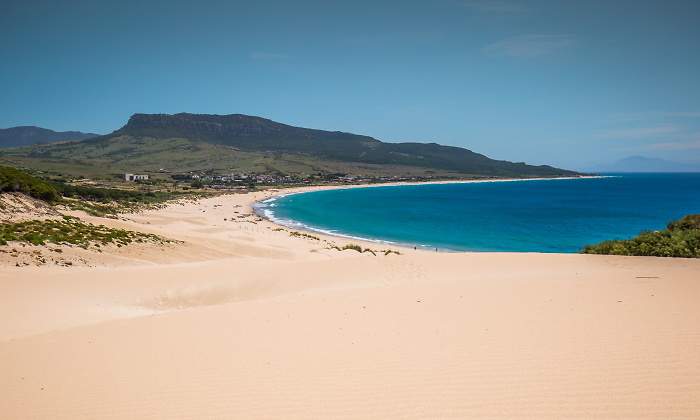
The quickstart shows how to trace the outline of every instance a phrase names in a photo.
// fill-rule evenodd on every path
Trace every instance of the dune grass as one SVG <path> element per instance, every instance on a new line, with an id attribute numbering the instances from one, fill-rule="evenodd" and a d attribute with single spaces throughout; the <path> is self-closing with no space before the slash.
<path id="1" fill-rule="evenodd" d="M 363 248 L 362 246 L 355 244 L 347 244 L 341 247 L 334 245 L 329 248 L 334 249 L 339 251 L 352 250 L 361 253 L 372 253 L 375 257 L 378 253 L 382 253 L 386 256 L 392 254 L 400 255 L 402 254 L 398 251 L 388 249 L 382 250 L 376 250 L 368 248 Z"/>
<path id="2" fill-rule="evenodd" d="M 161 244 L 173 242 L 160 236 L 121 229 L 110 228 L 103 225 L 96 225 L 85 223 L 74 217 L 64 216 L 63 219 L 33 220 L 11 223 L 0 223 L 0 245 L 6 245 L 12 241 L 28 243 L 34 245 L 44 245 L 48 243 L 59 245 L 72 245 L 87 249 L 89 247 L 99 248 L 106 245 L 113 244 L 119 247 L 135 243 L 143 243 L 147 242 Z"/>
<path id="3" fill-rule="evenodd" d="M 290 234 L 290 236 L 295 237 L 306 238 L 318 241 L 320 238 L 316 236 L 308 234 L 308 233 L 301 232 L 295 231 L 291 231 Z"/>

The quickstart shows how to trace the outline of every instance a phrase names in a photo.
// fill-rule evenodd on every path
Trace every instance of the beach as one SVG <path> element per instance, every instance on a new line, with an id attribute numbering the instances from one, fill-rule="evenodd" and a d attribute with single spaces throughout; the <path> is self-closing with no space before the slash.
<path id="1" fill-rule="evenodd" d="M 546 419 L 573 418 L 644 418 L 695 419 L 700 409 L 700 261 L 687 259 L 527 253 L 438 253 L 295 230 L 256 216 L 252 204 L 278 194 L 317 189 L 309 187 L 299 190 L 274 190 L 221 196 L 105 219 L 79 214 L 85 221 L 161 235 L 178 243 L 106 249 L 100 254 L 70 249 L 61 251 L 65 258 L 82 258 L 85 264 L 14 267 L 6 255 L 0 273 L 0 417 L 10 419 L 341 418 L 511 418 Z M 376 252 L 334 249 L 352 243 Z"/>

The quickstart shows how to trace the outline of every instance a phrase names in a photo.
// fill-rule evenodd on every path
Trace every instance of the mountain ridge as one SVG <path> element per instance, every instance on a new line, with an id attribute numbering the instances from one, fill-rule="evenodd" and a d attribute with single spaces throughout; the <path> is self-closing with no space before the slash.
<path id="1" fill-rule="evenodd" d="M 2 129 L 0 127 L 0 148 L 29 146 L 37 144 L 45 144 L 63 141 L 79 141 L 99 136 L 98 134 L 75 131 L 56 131 L 36 126 L 16 126 Z"/>
<path id="2" fill-rule="evenodd" d="M 492 159 L 465 148 L 428 143 L 409 142 L 403 143 L 386 143 L 372 137 L 339 131 L 330 131 L 292 126 L 261 117 L 238 114 L 221 115 L 180 113 L 176 114 L 144 114 L 139 113 L 131 116 L 126 125 L 111 135 L 129 135 L 135 137 L 171 138 L 176 137 L 188 138 L 235 147 L 250 151 L 267 151 L 310 154 L 319 157 L 347 162 L 374 164 L 388 164 L 430 168 L 467 173 L 474 172 L 485 175 L 572 175 L 577 173 L 544 165 L 537 166 Z"/>
<path id="3" fill-rule="evenodd" d="M 76 173 L 86 176 L 93 176 L 97 174 L 141 171 L 148 173 L 182 173 L 186 172 L 239 173 L 249 172 L 304 176 L 335 173 L 380 177 L 385 176 L 409 176 L 422 178 L 521 177 L 541 177 L 576 176 L 580 173 L 544 165 L 536 166 L 493 159 L 465 148 L 428 143 L 386 143 L 372 137 L 339 131 L 330 131 L 292 126 L 261 117 L 238 114 L 225 115 L 180 113 L 176 114 L 148 114 L 138 113 L 132 115 L 124 126 L 109 134 L 76 142 L 32 146 L 27 148 L 5 150 L 0 156 L 6 161 L 42 170 L 49 168 L 55 172 Z"/>

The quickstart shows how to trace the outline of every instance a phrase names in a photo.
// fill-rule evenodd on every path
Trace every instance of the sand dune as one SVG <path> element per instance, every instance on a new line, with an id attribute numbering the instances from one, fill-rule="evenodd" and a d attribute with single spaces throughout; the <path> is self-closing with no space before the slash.
<path id="1" fill-rule="evenodd" d="M 293 237 L 250 214 L 249 203 L 270 193 L 218 197 L 195 204 L 177 205 L 108 222 L 185 241 L 180 247 L 122 252 L 118 260 L 105 256 L 100 267 L 1 267 L 0 271 L 0 417 L 9 419 L 254 418 L 522 418 L 535 419 L 588 418 L 700 418 L 700 261 L 583 255 L 433 253 L 402 249 L 402 255 L 375 256 L 328 249 L 327 241 L 343 244 L 345 240 L 321 236 L 321 241 Z"/>

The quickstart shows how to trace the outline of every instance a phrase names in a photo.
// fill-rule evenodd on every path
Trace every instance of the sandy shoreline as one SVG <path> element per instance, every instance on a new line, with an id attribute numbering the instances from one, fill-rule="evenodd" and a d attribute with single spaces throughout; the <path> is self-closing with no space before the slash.
<path id="1" fill-rule="evenodd" d="M 332 185 L 324 186 L 293 187 L 288 189 L 274 190 L 275 194 L 253 202 L 250 206 L 256 214 L 282 227 L 311 232 L 340 240 L 357 241 L 367 244 L 383 244 L 402 249 L 411 249 L 431 252 L 434 248 L 405 243 L 384 240 L 376 238 L 367 238 L 354 236 L 337 232 L 332 232 L 305 225 L 292 221 L 281 220 L 269 213 L 265 215 L 266 208 L 259 206 L 274 199 L 291 195 L 317 191 L 367 188 L 432 185 L 459 184 L 515 182 L 547 181 L 608 178 L 611 176 L 601 175 L 584 175 L 586 176 L 543 178 L 510 178 L 488 179 L 450 180 L 416 182 L 400 182 L 369 184 Z M 459 251 L 439 248 L 443 252 L 465 252 Z"/>
<path id="2" fill-rule="evenodd" d="M 700 260 L 584 255 L 490 253 L 438 253 L 400 249 L 401 255 L 376 255 L 328 248 L 353 241 L 322 234 L 318 239 L 294 235 L 253 213 L 252 204 L 287 190 L 227 195 L 126 216 L 122 220 L 85 219 L 161 235 L 184 242 L 176 247 L 116 249 L 100 255 L 98 267 L 0 267 L 0 417 L 9 419 L 236 418 L 688 418 L 697 418 L 700 408 Z"/>

